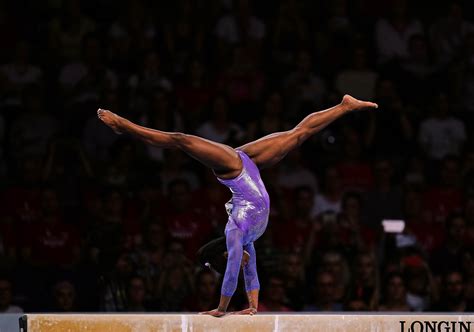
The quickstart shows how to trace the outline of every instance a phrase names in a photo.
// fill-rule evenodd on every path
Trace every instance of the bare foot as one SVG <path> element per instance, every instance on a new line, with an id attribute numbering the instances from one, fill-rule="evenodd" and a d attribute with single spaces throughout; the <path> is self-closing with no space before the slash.
<path id="1" fill-rule="evenodd" d="M 254 308 L 249 308 L 239 311 L 229 313 L 232 315 L 253 315 L 257 314 L 257 310 Z"/>
<path id="2" fill-rule="evenodd" d="M 100 120 L 101 120 L 108 126 L 112 129 L 113 129 L 116 134 L 122 134 L 122 132 L 119 128 L 123 119 L 114 113 L 107 110 L 102 109 L 98 109 L 97 114 Z"/>
<path id="3" fill-rule="evenodd" d="M 364 101 L 359 100 L 351 96 L 346 94 L 344 96 L 341 104 L 345 106 L 346 106 L 348 111 L 354 111 L 370 109 L 375 109 L 379 107 L 376 103 Z"/>
<path id="4" fill-rule="evenodd" d="M 217 309 L 216 309 L 208 311 L 198 313 L 202 315 L 208 315 L 216 317 L 222 317 L 226 315 L 226 312 L 220 311 Z"/>

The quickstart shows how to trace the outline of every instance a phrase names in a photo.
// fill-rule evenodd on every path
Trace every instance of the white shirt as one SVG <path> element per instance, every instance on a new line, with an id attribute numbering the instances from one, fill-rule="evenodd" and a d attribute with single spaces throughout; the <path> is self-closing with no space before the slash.
<path id="1" fill-rule="evenodd" d="M 375 32 L 376 45 L 378 52 L 379 62 L 383 63 L 395 57 L 406 58 L 408 57 L 408 42 L 413 35 L 419 34 L 423 34 L 423 29 L 421 23 L 417 20 L 412 20 L 405 28 L 402 32 L 397 31 L 392 24 L 391 25 L 387 19 L 381 19 L 376 23 Z"/>
<path id="2" fill-rule="evenodd" d="M 231 44 L 235 44 L 241 41 L 240 30 L 237 21 L 235 17 L 231 15 L 226 15 L 218 20 L 216 27 L 216 34 L 218 38 L 222 39 Z M 247 30 L 247 33 L 250 38 L 258 40 L 262 40 L 265 35 L 265 25 L 259 19 L 252 15 L 249 20 L 249 26 Z"/>
<path id="3" fill-rule="evenodd" d="M 460 150 L 466 138 L 465 126 L 461 121 L 453 117 L 449 117 L 444 119 L 432 118 L 427 119 L 422 122 L 419 135 L 420 144 L 424 147 L 426 151 L 431 158 L 439 160 L 450 154 L 456 155 L 460 153 Z"/>
<path id="4" fill-rule="evenodd" d="M 311 213 L 312 217 L 316 217 L 323 213 L 328 212 L 332 212 L 338 215 L 341 211 L 341 200 L 333 201 L 328 200 L 325 196 L 321 194 L 316 194 L 318 195 L 315 195 L 313 208 Z"/>
<path id="5" fill-rule="evenodd" d="M 220 131 L 214 126 L 212 122 L 206 122 L 196 130 L 197 135 L 204 138 L 220 143 L 223 143 L 229 139 L 231 133 L 234 132 L 237 139 L 241 139 L 243 135 L 242 129 L 236 124 L 230 123 L 228 129 L 224 131 Z"/>

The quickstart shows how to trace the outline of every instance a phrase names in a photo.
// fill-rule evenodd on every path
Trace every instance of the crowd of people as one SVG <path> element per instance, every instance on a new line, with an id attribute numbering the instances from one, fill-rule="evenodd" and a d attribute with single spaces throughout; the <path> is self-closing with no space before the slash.
<path id="1" fill-rule="evenodd" d="M 0 1 L 0 148 L 0 312 L 40 311 L 71 312 L 207 311 L 217 306 L 222 276 L 199 264 L 195 254 L 204 243 L 222 235 L 227 218 L 224 205 L 231 195 L 209 171 L 178 150 L 162 150 L 116 134 L 97 119 L 96 110 L 103 107 L 146 127 L 194 134 L 235 147 L 267 134 L 291 128 L 307 114 L 334 105 L 345 93 L 379 103 L 377 111 L 350 114 L 334 123 L 286 157 L 278 166 L 261 171 L 271 198 L 270 222 L 266 233 L 256 242 L 261 289 L 260 311 L 472 311 L 474 296 L 474 155 L 472 129 L 474 110 L 474 5 L 469 1 L 417 1 L 417 6 L 406 0 L 276 0 L 179 0 L 165 6 L 159 1 L 143 0 L 45 1 Z M 406 227 L 402 233 L 385 232 L 381 221 L 389 219 L 404 220 Z M 230 308 L 236 311 L 247 304 L 241 282 Z"/>

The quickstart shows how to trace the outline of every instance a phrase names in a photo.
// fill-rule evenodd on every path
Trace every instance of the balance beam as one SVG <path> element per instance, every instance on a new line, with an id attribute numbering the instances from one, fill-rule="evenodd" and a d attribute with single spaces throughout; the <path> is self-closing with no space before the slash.
<path id="1" fill-rule="evenodd" d="M 359 332 L 474 332 L 474 314 L 421 314 L 369 314 L 365 313 L 357 314 L 322 314 L 258 314 L 254 316 L 242 316 L 230 315 L 220 318 L 194 314 L 26 314 L 20 318 L 20 332 L 144 332 L 185 332 L 218 331 L 231 332 L 235 331 L 242 332 L 252 331 L 265 332 L 289 331 L 340 332 L 344 331 Z"/>

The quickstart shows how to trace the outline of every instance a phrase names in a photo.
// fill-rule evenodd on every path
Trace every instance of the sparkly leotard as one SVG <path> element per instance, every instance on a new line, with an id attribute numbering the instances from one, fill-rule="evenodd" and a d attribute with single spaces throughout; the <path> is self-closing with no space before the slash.
<path id="1" fill-rule="evenodd" d="M 248 263 L 244 268 L 244 275 L 246 290 L 248 291 L 260 288 L 256 268 L 256 255 L 253 243 L 256 240 L 264 233 L 268 222 L 270 203 L 269 196 L 261 179 L 259 170 L 255 164 L 244 152 L 237 150 L 243 164 L 241 173 L 234 179 L 217 179 L 231 190 L 232 194 L 231 200 L 225 205 L 229 216 L 225 231 L 228 256 L 228 260 L 222 287 L 221 294 L 225 296 L 232 296 L 237 286 L 239 272 L 243 251 L 246 250 L 250 255 L 250 259 Z"/>

